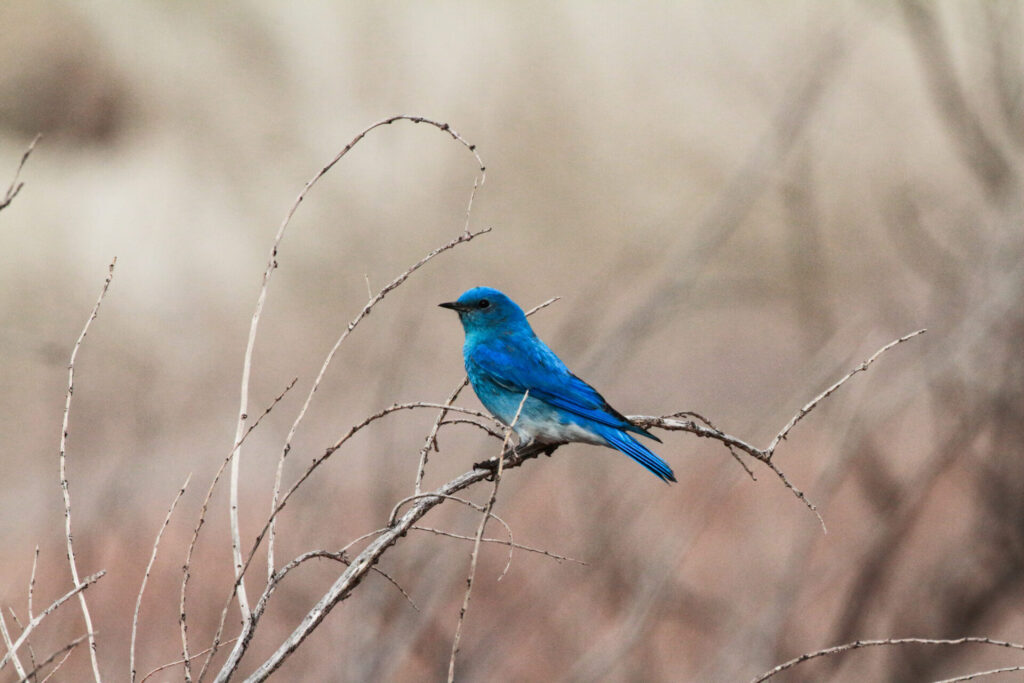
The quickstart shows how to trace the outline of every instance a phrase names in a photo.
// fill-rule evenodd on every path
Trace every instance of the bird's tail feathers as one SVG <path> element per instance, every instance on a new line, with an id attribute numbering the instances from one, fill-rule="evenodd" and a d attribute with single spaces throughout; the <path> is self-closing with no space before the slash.
<path id="1" fill-rule="evenodd" d="M 606 429 L 602 434 L 610 446 L 628 455 L 651 472 L 666 482 L 677 482 L 676 478 L 670 466 L 658 456 L 623 431 L 612 429 Z"/>

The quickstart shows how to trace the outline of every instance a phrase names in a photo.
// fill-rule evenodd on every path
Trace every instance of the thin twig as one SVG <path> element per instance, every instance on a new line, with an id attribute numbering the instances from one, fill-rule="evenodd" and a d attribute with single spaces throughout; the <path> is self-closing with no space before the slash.
<path id="1" fill-rule="evenodd" d="M 915 644 L 934 645 L 958 645 L 971 643 L 991 645 L 1024 651 L 1024 645 L 1012 642 L 997 640 L 986 637 L 963 637 L 956 639 L 900 638 L 872 640 L 860 640 L 803 654 L 779 665 L 753 678 L 751 683 L 760 683 L 780 673 L 809 660 L 857 649 L 868 647 Z"/>
<path id="2" fill-rule="evenodd" d="M 305 562 L 312 559 L 331 559 L 347 566 L 351 563 L 345 550 L 333 551 L 319 549 L 305 552 L 286 564 L 271 580 L 278 584 L 288 572 Z M 406 590 L 390 575 L 377 567 L 373 567 L 372 571 L 378 573 L 395 586 L 417 612 L 420 610 Z"/>
<path id="3" fill-rule="evenodd" d="M 0 211 L 8 206 L 22 189 L 24 183 L 19 181 L 20 174 L 28 158 L 33 151 L 37 143 L 41 138 L 43 134 L 37 134 L 23 154 L 15 173 L 14 177 L 3 198 L 0 198 Z"/>
<path id="4" fill-rule="evenodd" d="M 415 123 L 427 123 L 446 133 L 469 150 L 474 156 L 480 168 L 481 178 L 485 177 L 485 167 L 475 147 L 464 139 L 446 123 L 441 123 L 417 116 L 397 115 L 376 122 L 359 133 L 319 171 L 307 182 L 289 209 L 280 225 L 272 245 L 252 318 L 244 357 L 240 391 L 240 408 L 231 461 L 230 496 L 230 518 L 232 542 L 232 551 L 236 580 L 242 575 L 243 569 L 240 532 L 238 518 L 238 487 L 241 453 L 239 446 L 248 416 L 249 386 L 255 342 L 259 323 L 268 293 L 270 280 L 278 265 L 277 254 L 286 230 L 295 212 L 313 186 L 358 143 L 369 133 L 379 127 L 405 120 Z M 250 612 L 244 581 L 240 581 L 237 591 L 240 610 L 245 621 L 249 619 Z"/>
<path id="5" fill-rule="evenodd" d="M 31 665 L 34 670 L 38 665 L 34 650 L 29 640 L 26 639 L 25 646 L 28 651 Z M 20 631 L 25 629 L 13 608 L 9 607 L 9 612 L 16 626 L 17 626 Z"/>
<path id="6" fill-rule="evenodd" d="M 484 508 L 474 541 L 471 558 L 462 605 L 460 609 L 450 655 L 447 682 L 453 683 L 455 674 L 455 664 L 461 638 L 462 630 L 469 604 L 480 550 L 485 529 L 496 501 L 504 464 L 504 453 L 509 444 L 512 432 L 519 419 L 523 407 L 530 395 L 527 389 L 522 398 L 512 421 L 506 428 L 503 442 L 494 476 L 492 489 L 487 503 Z"/>
<path id="7" fill-rule="evenodd" d="M 458 425 L 463 424 L 474 427 L 483 431 L 488 435 L 500 441 L 504 438 L 502 433 L 486 424 L 466 418 L 454 418 L 452 419 L 446 419 L 439 423 L 441 427 L 448 425 Z"/>
<path id="8" fill-rule="evenodd" d="M 510 546 L 510 547 L 542 555 L 558 561 L 569 561 L 583 566 L 587 566 L 587 562 L 574 558 L 557 554 L 549 551 L 510 541 L 505 539 L 493 538 L 482 538 L 481 541 L 485 543 L 492 543 Z M 475 537 L 455 533 L 435 528 L 416 525 L 410 528 L 414 530 L 426 531 L 438 535 L 463 540 L 474 541 Z"/>
<path id="9" fill-rule="evenodd" d="M 71 503 L 66 468 L 66 449 L 69 417 L 74 386 L 74 365 L 77 354 L 92 322 L 98 316 L 98 311 L 112 280 L 117 259 L 115 256 L 108 268 L 108 272 L 97 300 L 71 352 L 68 367 L 68 386 L 60 436 L 59 461 L 60 486 L 63 494 L 65 514 L 65 531 L 67 554 L 74 585 L 80 585 L 79 576 L 73 545 L 71 525 Z M 87 631 L 90 656 L 95 682 L 100 683 L 101 679 L 96 651 L 96 645 L 91 617 L 84 594 L 80 593 L 79 600 Z"/>
<path id="10" fill-rule="evenodd" d="M 283 578 L 293 567 L 286 567 L 277 573 L 273 579 L 267 583 L 262 594 L 255 604 L 252 611 L 253 620 L 249 622 L 249 629 L 244 623 L 242 632 L 237 637 L 225 642 L 233 642 L 241 638 L 251 638 L 253 631 L 252 627 L 264 611 L 270 598 Z M 212 646 L 208 649 L 208 653 L 198 679 L 203 679 L 208 668 L 221 643 L 220 638 L 223 633 L 229 608 L 234 595 L 233 590 L 226 599 L 222 610 Z M 354 545 L 368 538 L 384 532 L 388 529 L 380 529 L 366 533 L 350 542 L 338 552 L 346 552 Z M 242 574 L 244 576 L 258 548 L 259 537 L 250 553 Z M 265 526 L 259 538 L 266 532 L 269 527 Z"/>
<path id="11" fill-rule="evenodd" d="M 410 528 L 432 509 L 459 492 L 477 483 L 493 476 L 493 471 L 484 466 L 477 466 L 440 487 L 436 490 L 417 499 L 405 513 L 356 556 L 348 568 L 309 611 L 292 633 L 246 680 L 253 682 L 266 680 L 321 622 L 335 605 L 347 598 L 362 581 L 371 568 L 385 551 L 407 534 Z M 508 449 L 505 454 L 505 469 L 517 467 L 547 451 L 551 446 L 538 444 L 517 450 Z M 219 674 L 224 681 L 238 666 L 238 661 L 228 661 Z"/>
<path id="12" fill-rule="evenodd" d="M 743 440 L 728 434 L 713 426 L 711 422 L 697 413 L 686 411 L 660 417 L 642 416 L 628 416 L 629 421 L 646 428 L 656 427 L 672 431 L 687 431 L 700 437 L 713 439 L 722 442 L 734 457 L 740 451 L 769 467 L 788 489 L 810 510 L 815 514 L 823 530 L 827 532 L 824 521 L 816 507 L 803 492 L 791 483 L 783 472 L 772 460 L 777 447 L 784 440 L 795 425 L 817 407 L 822 401 L 830 396 L 857 373 L 863 372 L 885 352 L 902 343 L 927 331 L 922 329 L 899 338 L 887 344 L 844 376 L 804 405 L 777 434 L 766 448 L 760 449 Z M 700 424 L 685 417 L 691 417 L 704 423 Z"/>
<path id="13" fill-rule="evenodd" d="M 829 396 L 856 374 L 865 371 L 877 358 L 890 349 L 912 338 L 925 333 L 927 329 L 920 329 L 897 339 L 887 344 L 878 350 L 873 355 L 802 407 L 780 431 L 764 451 L 770 459 L 779 443 L 786 438 L 791 429 L 808 414 L 823 400 Z"/>
<path id="14" fill-rule="evenodd" d="M 138 621 L 142 599 L 157 553 L 161 538 L 169 523 L 174 510 L 181 497 L 183 496 L 192 477 L 190 473 L 174 498 L 153 544 L 150 558 L 147 564 L 137 597 L 133 615 L 132 626 L 129 663 L 130 667 L 130 680 L 134 683 L 136 678 L 135 657 L 135 651 Z"/>
<path id="15" fill-rule="evenodd" d="M 1024 671 L 1024 665 L 1016 665 L 983 671 L 975 672 L 941 680 L 936 681 L 933 683 L 958 683 L 973 680 L 977 678 L 1005 673 L 1013 672 Z"/>
<path id="16" fill-rule="evenodd" d="M 92 575 L 87 577 L 75 587 L 53 602 L 41 613 L 31 619 L 12 646 L 12 652 L 16 652 L 27 640 L 32 631 L 37 627 L 40 622 L 57 609 L 65 602 L 82 592 L 106 574 L 102 570 Z M 10 652 L 0 659 L 0 669 L 7 664 Z"/>
<path id="17" fill-rule="evenodd" d="M 185 664 L 186 660 L 182 659 L 159 666 L 149 672 L 143 677 L 141 678 L 139 683 L 144 683 L 153 675 L 159 672 L 174 666 Z M 191 660 L 197 658 L 207 653 L 208 649 L 199 652 L 191 656 Z M 224 643 L 232 642 L 236 639 L 232 638 Z"/>
<path id="18" fill-rule="evenodd" d="M 21 662 L 13 648 L 13 644 L 10 637 L 2 610 L 0 610 L 0 635 L 7 649 L 10 660 L 12 661 L 19 676 L 26 679 L 26 672 Z"/>
<path id="19" fill-rule="evenodd" d="M 434 249 L 392 280 L 367 302 L 355 318 L 351 320 L 328 353 L 311 387 L 303 404 L 287 434 L 278 462 L 271 504 L 271 512 L 267 551 L 267 572 L 268 580 L 274 573 L 274 545 L 276 510 L 280 498 L 284 464 L 299 425 L 305 416 L 316 392 L 331 362 L 342 344 L 362 320 L 371 313 L 372 309 L 386 297 L 388 293 L 400 286 L 414 273 L 436 256 L 489 231 L 489 227 L 474 233 L 467 230 L 447 243 Z"/>
<path id="20" fill-rule="evenodd" d="M 448 396 L 436 418 L 432 427 L 421 448 L 414 489 L 415 494 L 420 494 L 422 490 L 422 482 L 424 477 L 430 451 L 439 449 L 437 438 L 442 423 L 449 412 L 447 407 L 452 405 L 460 394 L 469 384 L 469 379 L 466 375 Z"/>
<path id="21" fill-rule="evenodd" d="M 66 655 L 48 675 L 47 679 L 63 664 L 70 652 L 82 642 L 88 639 L 92 641 L 95 635 L 94 633 L 87 633 L 73 640 L 63 647 L 54 652 L 35 669 L 22 676 L 18 683 L 24 683 L 33 677 L 43 668 L 59 656 Z"/>
<path id="22" fill-rule="evenodd" d="M 39 554 L 39 547 L 37 543 L 35 548 L 28 589 L 28 600 L 27 602 L 28 618 L 31 621 L 33 617 L 33 598 Z"/>
<path id="23" fill-rule="evenodd" d="M 309 611 L 292 633 L 246 680 L 254 682 L 266 680 L 322 621 L 334 606 L 348 597 L 387 549 L 398 542 L 428 512 L 445 501 L 457 497 L 458 493 L 483 480 L 494 476 L 495 461 L 482 463 L 431 492 L 419 494 L 405 500 L 412 504 L 400 517 L 396 517 L 382 533 L 353 559 L 348 568 Z M 767 452 L 715 428 L 681 418 L 682 413 L 660 417 L 638 416 L 628 418 L 640 426 L 687 431 L 701 437 L 715 439 L 767 464 L 771 457 Z M 519 449 L 506 449 L 500 461 L 504 469 L 520 466 L 527 461 L 562 444 L 535 444 Z M 385 415 L 400 409 L 418 407 L 434 407 L 444 410 L 456 410 L 452 405 L 419 403 L 392 407 L 368 418 L 352 429 L 334 445 L 338 446 L 360 428 Z M 226 680 L 238 667 L 238 658 L 229 658 L 219 674 L 219 680 Z M 315 461 L 292 490 L 333 452 L 333 447 Z M 243 638 L 252 639 L 251 629 L 246 633 L 243 626 Z M 287 492 L 277 510 L 279 511 L 288 498 Z M 462 501 L 479 509 L 475 503 Z"/>
<path id="24" fill-rule="evenodd" d="M 827 528 L 823 518 L 815 504 L 810 501 L 804 492 L 791 483 L 788 478 L 772 459 L 764 462 L 778 477 L 787 488 L 815 515 L 821 527 L 824 534 L 827 534 Z"/>
<path id="25" fill-rule="evenodd" d="M 189 656 L 187 634 L 186 597 L 187 586 L 190 575 L 191 562 L 193 553 L 198 541 L 199 534 L 204 524 L 209 504 L 216 486 L 224 470 L 230 461 L 235 450 L 253 431 L 283 398 L 296 383 L 298 378 L 296 376 L 289 384 L 271 403 L 249 427 L 242 437 L 241 443 L 234 445 L 231 451 L 223 461 L 214 476 L 201 506 L 200 514 L 187 550 L 186 556 L 182 569 L 183 573 L 179 599 L 179 619 L 182 648 L 182 662 L 184 666 L 184 677 L 186 681 L 191 681 L 191 660 L 196 657 Z M 217 643 L 202 652 L 215 651 Z"/>
<path id="26" fill-rule="evenodd" d="M 349 439 L 362 429 L 379 419 L 398 411 L 422 408 L 438 408 L 445 407 L 440 404 L 425 402 L 414 402 L 403 404 L 395 404 L 372 415 L 352 427 L 320 456 L 314 459 L 304 472 L 281 497 L 278 503 L 257 535 L 229 596 L 218 626 L 210 653 L 205 660 L 200 677 L 206 671 L 219 647 L 219 640 L 226 622 L 226 610 L 235 594 L 235 586 L 239 585 L 238 578 L 244 577 L 262 541 L 268 534 L 275 519 L 301 485 L 334 453 Z M 233 662 L 236 667 L 244 650 L 248 645 L 253 629 L 252 620 L 245 620 L 243 624 L 243 630 L 229 657 L 229 663 Z M 485 419 L 494 419 L 478 411 L 447 405 L 448 410 L 476 416 Z M 223 668 L 217 679 L 225 673 Z"/>
<path id="27" fill-rule="evenodd" d="M 243 565 L 243 576 L 251 562 L 256 551 L 264 538 L 268 533 L 272 522 L 286 505 L 292 496 L 298 489 L 328 458 L 357 433 L 374 422 L 384 417 L 400 411 L 424 408 L 442 408 L 454 412 L 458 412 L 488 420 L 494 420 L 494 418 L 479 411 L 475 410 L 429 402 L 409 402 L 411 403 L 394 404 L 366 418 L 359 423 L 353 426 L 321 455 L 314 459 L 304 472 L 281 497 L 279 502 L 268 518 L 260 532 L 256 537 L 247 559 Z M 414 496 L 401 501 L 406 502 L 417 498 Z"/>
<path id="28" fill-rule="evenodd" d="M 257 616 L 261 615 L 271 595 L 287 574 L 300 563 L 293 560 L 280 569 L 275 575 L 274 579 L 268 584 L 260 598 L 255 605 L 253 611 Z M 339 554 L 346 554 L 355 545 L 367 539 L 385 532 L 387 528 L 382 528 L 364 534 L 351 541 L 337 552 Z"/>
<path id="29" fill-rule="evenodd" d="M 395 504 L 389 517 L 388 526 L 390 527 L 394 526 L 397 520 L 400 509 L 408 503 L 434 496 L 439 496 L 447 500 L 452 500 L 473 508 L 479 512 L 483 512 L 484 506 L 460 497 L 452 495 L 440 494 L 436 492 L 427 492 L 406 497 L 402 499 Z"/>
<path id="30" fill-rule="evenodd" d="M 73 651 L 74 645 L 66 650 L 61 658 L 39 683 L 45 683 L 53 677 L 60 669 L 71 655 Z M 78 643 L 73 644 L 77 645 Z"/>

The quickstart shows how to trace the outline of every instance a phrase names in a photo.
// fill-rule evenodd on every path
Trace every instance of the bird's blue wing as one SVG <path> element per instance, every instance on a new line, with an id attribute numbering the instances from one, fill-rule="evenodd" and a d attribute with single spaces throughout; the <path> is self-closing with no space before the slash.
<path id="1" fill-rule="evenodd" d="M 570 372 L 561 360 L 539 339 L 532 335 L 527 340 L 514 336 L 503 336 L 490 343 L 478 343 L 466 356 L 467 367 L 508 390 L 519 393 L 529 390 L 530 396 L 562 410 L 606 426 L 640 434 L 660 442 L 656 436 L 630 422 L 610 405 L 594 388 Z"/>

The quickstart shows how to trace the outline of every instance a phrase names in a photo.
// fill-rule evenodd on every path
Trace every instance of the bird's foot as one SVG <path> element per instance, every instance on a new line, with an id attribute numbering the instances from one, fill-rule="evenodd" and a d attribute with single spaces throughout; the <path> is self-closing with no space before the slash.
<path id="1" fill-rule="evenodd" d="M 473 468 L 479 470 L 485 470 L 490 472 L 490 474 L 486 479 L 489 481 L 493 481 L 496 472 L 498 467 L 498 462 L 496 458 L 492 458 L 487 460 L 475 463 L 474 462 Z"/>

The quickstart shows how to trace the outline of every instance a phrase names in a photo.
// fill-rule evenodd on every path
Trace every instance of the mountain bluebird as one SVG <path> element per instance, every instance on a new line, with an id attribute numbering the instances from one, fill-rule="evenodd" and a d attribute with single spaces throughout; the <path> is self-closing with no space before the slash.
<path id="1" fill-rule="evenodd" d="M 630 422 L 610 405 L 595 389 L 570 372 L 565 365 L 533 331 L 522 309 L 502 292 L 489 287 L 477 287 L 464 292 L 457 301 L 439 304 L 457 312 L 465 332 L 463 352 L 466 370 L 473 388 L 483 405 L 503 424 L 512 424 L 522 446 L 534 442 L 542 443 L 581 442 L 614 448 L 628 455 L 664 481 L 675 483 L 676 479 L 669 465 L 627 433 L 632 432 L 660 442 L 654 435 Z"/>

